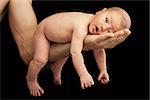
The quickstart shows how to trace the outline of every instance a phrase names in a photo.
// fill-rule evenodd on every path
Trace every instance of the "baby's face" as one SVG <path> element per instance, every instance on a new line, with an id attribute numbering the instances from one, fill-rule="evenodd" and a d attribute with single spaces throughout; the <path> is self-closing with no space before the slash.
<path id="1" fill-rule="evenodd" d="M 112 12 L 105 10 L 103 11 L 99 11 L 94 17 L 90 23 L 89 28 L 89 32 L 92 34 L 99 34 L 111 32 L 115 32 L 122 29 L 121 24 L 120 26 L 121 21 L 121 17 L 118 12 Z"/>

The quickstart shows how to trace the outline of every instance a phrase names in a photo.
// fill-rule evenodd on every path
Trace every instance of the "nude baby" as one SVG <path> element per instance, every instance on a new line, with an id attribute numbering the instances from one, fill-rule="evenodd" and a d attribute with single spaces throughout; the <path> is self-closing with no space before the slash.
<path id="1" fill-rule="evenodd" d="M 115 32 L 124 29 L 124 31 L 129 31 L 128 29 L 130 28 L 131 22 L 130 18 L 126 11 L 120 8 L 116 7 L 112 7 L 107 9 L 106 8 L 102 10 L 97 12 L 95 15 L 87 13 L 77 12 L 68 12 L 58 13 L 50 16 L 44 19 L 38 26 L 35 32 L 33 40 L 33 44 L 34 48 L 33 53 L 34 55 L 32 60 L 29 64 L 27 75 L 27 84 L 31 95 L 36 96 L 41 96 L 44 92 L 44 91 L 40 86 L 37 81 L 37 78 L 40 71 L 46 64 L 48 60 L 49 50 L 51 47 L 51 43 L 55 42 L 56 43 L 66 43 L 71 42 L 71 45 L 70 52 L 74 66 L 80 79 L 81 87 L 83 89 L 90 87 L 95 84 L 92 77 L 88 72 L 85 66 L 83 57 L 81 52 L 83 48 L 83 41 L 85 37 L 88 33 L 90 33 L 94 35 L 99 35 L 104 33 L 107 34 L 111 34 L 110 37 L 114 36 L 113 32 Z M 108 83 L 109 79 L 109 76 L 107 72 L 106 63 L 106 57 L 104 49 L 96 49 L 98 50 L 93 50 L 93 51 L 100 73 L 97 80 L 104 84 Z M 52 68 L 51 68 L 54 74 L 54 80 L 59 81 L 57 82 L 61 84 L 61 80 L 60 78 L 61 74 L 61 70 L 66 61 L 68 57 L 66 57 L 62 59 L 57 61 L 54 65 L 51 65 Z"/>

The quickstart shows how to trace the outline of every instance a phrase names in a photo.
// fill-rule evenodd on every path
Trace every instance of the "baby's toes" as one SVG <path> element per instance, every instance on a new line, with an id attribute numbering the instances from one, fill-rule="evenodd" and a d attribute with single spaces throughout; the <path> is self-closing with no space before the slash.
<path id="1" fill-rule="evenodd" d="M 90 81 L 90 84 L 93 85 L 94 85 L 94 82 L 93 77 Z"/>
<path id="2" fill-rule="evenodd" d="M 38 92 L 40 95 L 39 90 L 36 90 L 35 92 L 35 96 L 38 96 Z"/>
<path id="3" fill-rule="evenodd" d="M 41 87 L 39 90 L 40 94 L 44 94 L 44 91 Z"/>
<path id="4" fill-rule="evenodd" d="M 29 93 L 33 96 L 40 96 L 45 92 L 41 89 L 36 89 L 38 90 L 33 90 Z"/>
<path id="5" fill-rule="evenodd" d="M 90 81 L 90 84 L 93 85 L 94 85 L 94 81 Z"/>
<path id="6" fill-rule="evenodd" d="M 34 91 L 32 90 L 31 89 L 30 93 L 33 97 L 34 95 Z"/>
<path id="7" fill-rule="evenodd" d="M 84 83 L 82 81 L 81 84 L 81 88 L 84 89 L 86 89 L 84 87 Z"/>
<path id="8" fill-rule="evenodd" d="M 40 91 L 37 91 L 36 96 L 41 96 L 41 95 Z"/>
<path id="9" fill-rule="evenodd" d="M 32 96 L 36 96 L 36 90 L 33 90 L 32 92 Z"/>

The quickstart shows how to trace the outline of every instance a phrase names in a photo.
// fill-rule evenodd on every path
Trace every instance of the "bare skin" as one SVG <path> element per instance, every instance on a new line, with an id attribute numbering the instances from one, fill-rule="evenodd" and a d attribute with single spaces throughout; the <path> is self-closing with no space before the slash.
<path id="1" fill-rule="evenodd" d="M 124 29 L 125 30 L 123 31 L 129 32 L 129 29 L 131 25 L 131 21 L 130 17 L 126 11 L 120 8 L 116 7 L 114 7 L 107 9 L 105 8 L 100 11 L 97 12 L 94 17 L 90 23 L 89 28 L 90 33 L 95 34 L 104 34 L 113 33 L 119 30 L 120 30 Z M 99 81 L 103 84 L 107 84 L 109 81 L 109 76 L 107 72 L 106 57 L 105 50 L 103 49 L 97 49 L 93 50 L 94 55 L 99 69 L 100 71 L 98 78 L 98 82 Z M 125 29 L 123 28 L 127 28 Z"/>
<path id="2" fill-rule="evenodd" d="M 17 44 L 22 60 L 27 64 L 31 61 L 33 55 L 32 52 L 32 38 L 35 30 L 37 26 L 37 21 L 31 4 L 32 2 L 32 0 L 9 0 L 9 21 L 11 30 L 13 34 L 15 40 Z M 95 49 L 112 48 L 124 41 L 130 34 L 130 32 L 127 32 L 123 30 L 117 32 L 116 33 L 115 31 L 113 39 L 112 37 L 111 39 L 109 34 L 99 35 L 87 35 L 85 39 L 84 40 L 84 45 L 83 50 L 86 51 Z M 65 43 L 67 44 L 52 44 L 51 47 L 49 55 L 49 61 L 54 62 L 59 60 L 65 57 L 69 56 L 70 47 L 70 43 Z M 30 24 L 26 23 L 22 24 L 22 20 L 23 18 L 24 22 L 30 22 Z M 2 12 L 3 10 L 5 5 L 4 3 L 4 6 L 0 6 L 1 7 L 2 7 Z M 35 96 L 39 96 L 41 94 L 34 94 Z M 3 17 L 1 16 L 0 16 L 1 18 Z M 25 15 L 23 14 L 26 13 Z M 27 15 L 29 16 L 26 16 Z M 54 72 L 55 74 L 55 71 Z"/>
<path id="3" fill-rule="evenodd" d="M 10 25 L 11 29 L 12 32 L 18 47 L 21 57 L 25 63 L 25 64 L 29 64 L 32 58 L 32 54 L 30 48 L 32 48 L 32 46 L 30 45 L 32 42 L 32 38 L 35 30 L 37 26 L 37 20 L 34 12 L 32 8 L 32 0 L 10 0 L 9 3 L 9 23 L 12 24 L 14 23 L 14 27 L 13 25 Z M 109 38 L 110 36 L 109 34 L 99 35 L 100 36 L 87 35 L 84 41 L 84 46 L 83 50 L 86 51 L 96 49 L 109 48 L 113 48 L 117 45 L 124 41 L 130 34 L 131 33 L 126 32 L 125 33 L 123 29 L 122 31 L 115 32 L 115 37 L 111 38 Z M 69 56 L 70 43 L 65 43 L 67 44 L 52 44 L 49 56 L 49 61 L 53 62 L 62 58 Z M 22 20 L 18 19 L 18 17 L 22 18 L 25 22 L 30 22 L 30 24 L 25 24 L 27 23 L 22 24 Z M 24 16 L 23 13 L 26 12 L 28 16 Z M 27 42 L 25 42 L 21 40 L 30 40 Z M 20 35 L 22 34 L 23 36 Z M 28 35 L 30 36 L 25 36 Z M 16 15 L 18 16 L 15 16 Z"/>
<path id="4" fill-rule="evenodd" d="M 37 78 L 40 71 L 46 64 L 48 60 L 49 49 L 51 48 L 51 43 L 59 43 L 57 44 L 71 42 L 70 55 L 71 53 L 72 60 L 79 77 L 80 77 L 81 88 L 84 89 L 92 86 L 94 83 L 92 76 L 89 74 L 84 64 L 84 60 L 82 55 L 81 52 L 83 48 L 83 42 L 85 38 L 89 31 L 94 35 L 97 34 L 110 34 L 110 38 L 114 36 L 113 32 L 115 32 L 129 27 L 122 27 L 124 26 L 129 26 L 131 20 L 130 19 L 125 22 L 127 23 L 122 23 L 122 18 L 125 17 L 129 17 L 128 14 L 123 16 L 123 15 L 119 13 L 123 13 L 124 12 L 119 10 L 122 8 L 118 8 L 118 12 L 115 10 L 111 10 L 111 11 L 104 9 L 100 11 L 95 15 L 86 13 L 76 12 L 70 12 L 58 13 L 50 16 L 44 19 L 38 26 L 35 32 L 33 40 L 33 45 L 34 49 L 33 50 L 34 54 L 33 59 L 30 63 L 28 68 L 27 79 L 28 86 L 30 91 L 33 92 L 31 95 L 42 93 L 43 93 L 44 90 L 38 85 Z M 109 76 L 106 69 L 106 57 L 104 49 L 95 49 L 97 50 L 93 50 L 94 55 L 98 66 L 101 72 L 99 75 L 98 80 L 102 82 L 100 83 L 107 84 L 109 80 Z M 53 72 L 58 72 L 58 83 L 62 84 L 60 79 L 61 73 L 60 73 L 63 66 L 67 59 L 66 57 L 56 62 L 55 61 L 55 66 L 52 70 Z M 54 71 L 53 70 L 57 69 L 60 68 L 60 70 Z M 124 25 L 122 26 L 122 24 L 126 24 Z M 55 73 L 54 74 L 55 77 Z"/>
<path id="5" fill-rule="evenodd" d="M 8 3 L 10 1 L 8 0 L 1 0 L 0 3 L 0 23 L 2 19 L 4 14 L 5 14 L 5 10 L 4 9 Z"/>

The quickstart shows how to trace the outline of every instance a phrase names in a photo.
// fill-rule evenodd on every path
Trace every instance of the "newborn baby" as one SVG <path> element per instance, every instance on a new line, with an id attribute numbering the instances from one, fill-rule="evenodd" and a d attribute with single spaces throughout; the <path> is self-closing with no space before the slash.
<path id="1" fill-rule="evenodd" d="M 48 60 L 49 50 L 50 47 L 51 49 L 51 43 L 66 43 L 71 42 L 71 47 L 70 52 L 74 66 L 80 78 L 81 88 L 84 89 L 90 87 L 95 84 L 94 83 L 93 79 L 91 76 L 88 72 L 85 66 L 83 57 L 81 52 L 83 48 L 83 41 L 85 37 L 88 33 L 95 35 L 106 34 L 110 34 L 110 38 L 114 36 L 114 32 L 125 29 L 124 30 L 124 32 L 130 32 L 128 29 L 130 28 L 131 22 L 130 18 L 127 12 L 124 10 L 118 7 L 107 8 L 109 9 L 104 8 L 103 10 L 97 12 L 95 15 L 87 13 L 77 12 L 68 12 L 58 13 L 50 16 L 44 19 L 38 26 L 35 32 L 33 40 L 33 44 L 34 48 L 33 53 L 34 54 L 33 59 L 30 63 L 28 68 L 27 79 L 27 84 L 31 95 L 36 96 L 42 96 L 40 95 L 44 93 L 44 91 L 40 86 L 37 81 L 37 78 L 40 71 L 46 64 Z M 108 83 L 109 79 L 109 76 L 107 72 L 106 63 L 106 57 L 104 49 L 95 49 L 97 50 L 93 50 L 93 51 L 100 73 L 97 80 L 104 84 Z M 55 66 L 51 65 L 54 76 L 54 79 L 56 83 L 61 84 L 61 70 L 66 61 L 68 57 L 67 57 L 57 61 L 54 65 Z"/>

